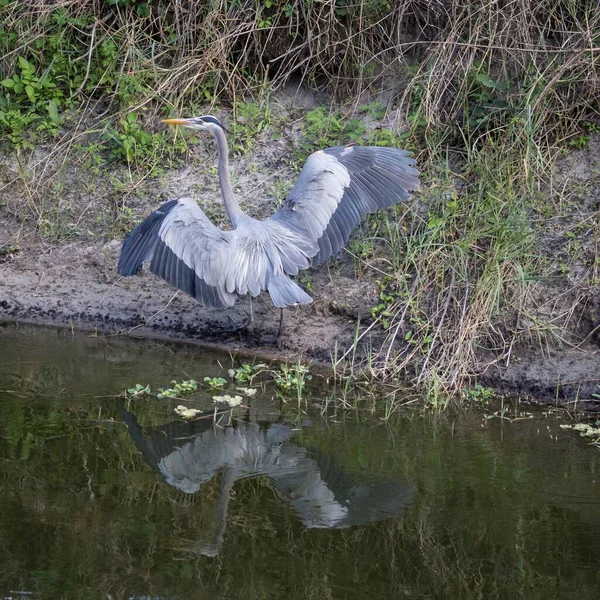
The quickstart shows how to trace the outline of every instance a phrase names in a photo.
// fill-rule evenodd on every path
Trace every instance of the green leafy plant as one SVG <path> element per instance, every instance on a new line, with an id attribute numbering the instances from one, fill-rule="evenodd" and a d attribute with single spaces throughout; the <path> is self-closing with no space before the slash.
<path id="1" fill-rule="evenodd" d="M 245 363 L 237 367 L 228 371 L 231 378 L 235 380 L 238 383 L 250 383 L 255 376 L 260 372 L 266 369 L 268 367 L 264 363 L 250 364 Z"/>
<path id="2" fill-rule="evenodd" d="M 110 146 L 110 156 L 115 159 L 119 159 L 130 163 L 136 159 L 146 156 L 152 151 L 154 139 L 152 134 L 145 131 L 138 122 L 136 113 L 130 112 L 125 118 L 119 120 L 117 128 L 111 128 L 106 132 L 105 137 L 109 142 Z"/>
<path id="3" fill-rule="evenodd" d="M 157 399 L 172 398 L 176 398 L 187 395 L 190 395 L 198 389 L 198 383 L 192 379 L 190 380 L 183 380 L 179 382 L 172 380 L 173 387 L 164 389 L 160 387 L 156 395 Z"/>
<path id="4" fill-rule="evenodd" d="M 485 405 L 496 396 L 495 391 L 491 388 L 485 387 L 479 383 L 474 386 L 463 390 L 463 399 L 473 401 L 480 404 Z"/>
<path id="5" fill-rule="evenodd" d="M 204 381 L 208 386 L 212 390 L 224 388 L 222 387 L 227 384 L 227 380 L 223 378 L 219 377 L 204 377 Z"/>
<path id="6" fill-rule="evenodd" d="M 232 150 L 234 154 L 245 154 L 253 148 L 259 135 L 265 131 L 271 123 L 272 117 L 270 107 L 264 102 L 244 102 L 236 104 L 234 118 L 232 126 L 233 140 Z"/>
<path id="7" fill-rule="evenodd" d="M 45 131 L 50 135 L 55 135 L 58 131 L 62 121 L 59 111 L 63 95 L 62 91 L 54 84 L 47 70 L 42 76 L 37 74 L 36 67 L 22 56 L 18 57 L 19 70 L 0 82 L 5 91 L 0 97 L 0 126 L 6 133 L 8 140 L 16 146 L 25 147 L 33 147 L 33 143 L 39 139 L 43 139 Z"/>
<path id="8" fill-rule="evenodd" d="M 112 6 L 115 6 L 121 8 L 135 8 L 135 12 L 139 18 L 145 18 L 151 15 L 151 4 L 152 0 L 107 0 L 107 3 Z"/>
<path id="9" fill-rule="evenodd" d="M 144 396 L 147 396 L 151 394 L 151 389 L 149 385 L 144 386 L 138 383 L 134 386 L 125 390 L 125 396 L 132 398 Z"/>
<path id="10" fill-rule="evenodd" d="M 597 123 L 591 122 L 586 122 L 584 126 L 585 128 L 585 132 L 581 132 L 570 140 L 568 146 L 577 149 L 583 149 L 589 146 L 591 139 L 592 134 L 600 133 L 600 127 Z"/>
<path id="11" fill-rule="evenodd" d="M 285 394 L 295 390 L 299 399 L 303 398 L 302 397 L 306 382 L 312 379 L 310 372 L 309 367 L 300 363 L 293 365 L 282 364 L 273 374 L 273 379 L 278 388 Z"/>
<path id="12" fill-rule="evenodd" d="M 510 102 L 510 96 L 511 84 L 507 77 L 499 78 L 494 78 L 484 70 L 481 64 L 476 64 L 469 74 L 470 85 L 467 97 L 467 102 L 465 107 L 464 122 L 466 129 L 472 134 L 490 131 L 502 124 L 506 124 L 514 112 Z"/>
<path id="13" fill-rule="evenodd" d="M 179 136 L 175 139 L 171 138 L 167 132 L 151 133 L 145 130 L 138 120 L 136 112 L 130 112 L 124 118 L 120 119 L 115 126 L 110 128 L 104 133 L 103 138 L 108 147 L 111 158 L 138 167 L 142 167 L 152 174 L 157 175 L 163 173 L 165 167 L 171 167 L 178 164 L 179 158 L 187 149 L 187 144 L 183 136 Z"/>
<path id="14" fill-rule="evenodd" d="M 388 329 L 395 314 L 393 306 L 401 297 L 399 290 L 394 278 L 390 275 L 386 275 L 377 281 L 377 285 L 379 289 L 378 300 L 378 304 L 370 309 L 371 316 L 380 320 L 381 325 L 384 329 Z"/>

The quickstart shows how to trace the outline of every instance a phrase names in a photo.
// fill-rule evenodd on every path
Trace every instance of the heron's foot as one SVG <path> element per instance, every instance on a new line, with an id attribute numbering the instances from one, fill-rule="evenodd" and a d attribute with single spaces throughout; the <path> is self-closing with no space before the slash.
<path id="1" fill-rule="evenodd" d="M 247 331 L 249 326 L 253 324 L 253 319 L 248 314 L 241 324 L 236 324 L 232 317 L 230 315 L 226 315 L 230 323 L 230 327 L 223 327 L 215 330 L 215 333 L 224 334 L 233 334 Z"/>
<path id="2" fill-rule="evenodd" d="M 279 309 L 281 310 L 278 328 L 274 335 L 272 339 L 270 339 L 265 343 L 269 343 L 278 348 L 281 348 L 280 339 L 282 333 L 284 329 L 283 324 L 283 318 L 284 314 L 283 309 Z"/>

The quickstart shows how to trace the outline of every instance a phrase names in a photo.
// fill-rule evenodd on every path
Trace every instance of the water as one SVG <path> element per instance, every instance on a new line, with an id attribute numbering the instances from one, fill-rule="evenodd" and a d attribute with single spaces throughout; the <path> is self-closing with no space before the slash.
<path id="1" fill-rule="evenodd" d="M 118 392 L 137 383 L 166 387 L 172 379 L 224 375 L 232 365 L 230 357 L 125 340 L 71 335 L 53 330 L 0 328 L 0 598 L 79 598 L 342 599 L 433 598 L 599 598 L 600 592 L 600 453 L 582 439 L 559 428 L 560 421 L 541 416 L 511 422 L 470 413 L 459 417 L 404 415 L 390 421 L 329 409 L 325 417 L 316 409 L 299 410 L 296 398 L 283 404 L 269 388 L 253 397 L 250 410 L 236 409 L 231 426 L 224 416 L 216 429 L 210 418 L 187 423 L 174 417 L 172 400 L 119 401 Z M 209 408 L 213 401 L 208 396 L 195 398 L 192 405 Z"/>

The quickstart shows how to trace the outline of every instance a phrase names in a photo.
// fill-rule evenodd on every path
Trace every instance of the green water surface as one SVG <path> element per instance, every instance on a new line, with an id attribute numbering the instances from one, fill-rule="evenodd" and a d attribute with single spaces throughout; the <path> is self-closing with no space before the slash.
<path id="1" fill-rule="evenodd" d="M 381 416 L 333 409 L 318 410 L 319 394 L 333 394 L 324 388 L 299 405 L 295 397 L 284 403 L 267 387 L 215 426 L 212 417 L 185 424 L 172 413 L 177 402 L 149 399 L 123 400 L 118 393 L 138 382 L 156 388 L 180 379 L 226 376 L 233 359 L 199 350 L 45 330 L 0 326 L 0 598 L 324 599 L 468 598 L 600 598 L 600 452 L 544 414 L 515 420 L 488 418 L 479 412 L 459 415 L 405 414 L 384 421 Z M 207 394 L 187 404 L 209 410 L 213 400 Z"/>

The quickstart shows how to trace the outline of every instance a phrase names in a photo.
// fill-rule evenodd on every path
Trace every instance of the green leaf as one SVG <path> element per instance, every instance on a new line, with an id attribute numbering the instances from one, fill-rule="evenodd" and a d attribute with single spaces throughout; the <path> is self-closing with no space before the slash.
<path id="1" fill-rule="evenodd" d="M 444 221 L 444 219 L 440 217 L 431 217 L 428 223 L 428 227 L 429 229 L 433 229 L 443 225 Z"/>
<path id="2" fill-rule="evenodd" d="M 489 75 L 484 73 L 481 73 L 476 76 L 476 80 L 480 83 L 486 87 L 491 88 L 495 88 L 497 84 L 496 83 Z"/>
<path id="3" fill-rule="evenodd" d="M 56 124 L 60 123 L 60 120 L 58 112 L 58 107 L 55 101 L 49 101 L 47 107 L 48 112 L 51 120 Z"/>
<path id="4" fill-rule="evenodd" d="M 34 88 L 30 85 L 25 86 L 25 91 L 29 99 L 33 104 L 36 101 L 35 94 Z"/>
<path id="5" fill-rule="evenodd" d="M 15 82 L 13 79 L 9 78 L 4 80 L 0 83 L 4 86 L 8 88 L 13 88 L 15 84 Z"/>
<path id="6" fill-rule="evenodd" d="M 150 8 L 148 4 L 149 3 L 143 3 L 137 6 L 137 14 L 140 18 L 144 18 L 149 16 L 150 14 Z"/>
<path id="7" fill-rule="evenodd" d="M 35 72 L 35 67 L 30 63 L 23 57 L 21 56 L 20 55 L 18 59 L 19 65 L 23 71 L 26 71 Z"/>

